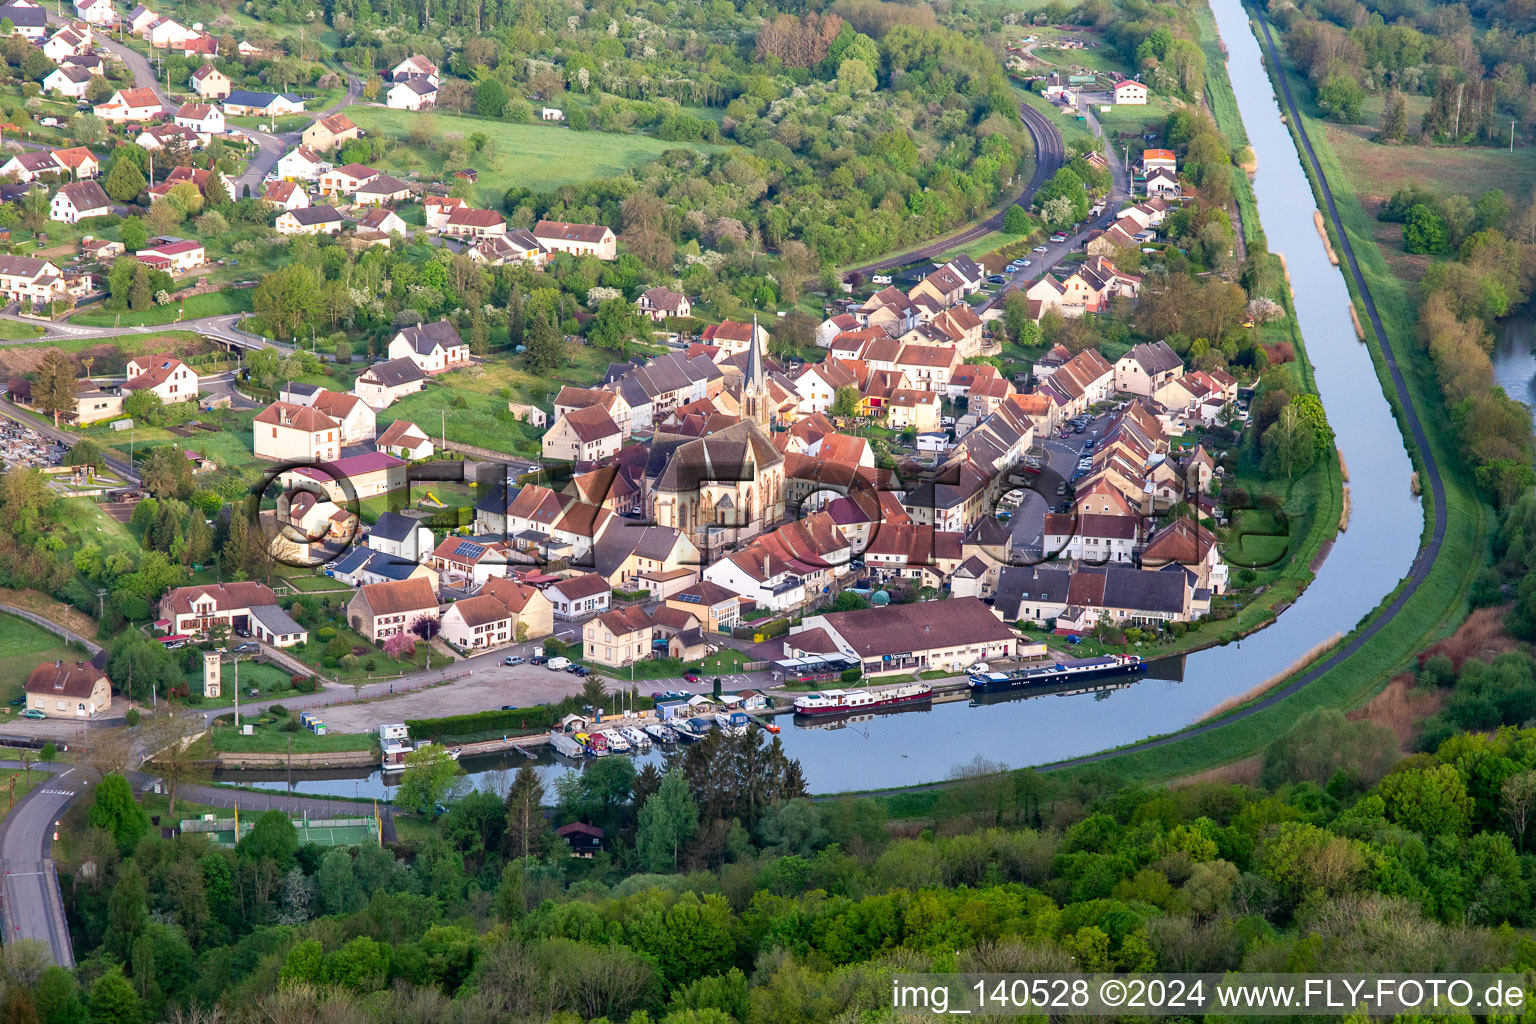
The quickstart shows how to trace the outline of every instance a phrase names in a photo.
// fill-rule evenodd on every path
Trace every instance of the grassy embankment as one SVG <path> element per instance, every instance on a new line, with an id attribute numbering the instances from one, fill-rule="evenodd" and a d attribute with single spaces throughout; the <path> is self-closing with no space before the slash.
<path id="1" fill-rule="evenodd" d="M 40 664 L 56 660 L 72 661 L 86 658 L 85 652 L 70 647 L 58 636 L 27 620 L 7 614 L 0 614 L 0 706 L 5 709 L 0 715 L 0 721 L 17 711 L 8 702 L 23 695 L 23 685 L 29 673 Z"/>
<path id="2" fill-rule="evenodd" d="M 116 312 L 96 308 L 71 316 L 68 321 L 78 325 L 103 327 L 122 326 L 167 325 L 186 319 L 227 315 L 250 311 L 253 289 L 226 289 L 215 292 L 207 292 L 188 297 L 184 303 L 174 302 L 139 312 L 128 311 Z"/>

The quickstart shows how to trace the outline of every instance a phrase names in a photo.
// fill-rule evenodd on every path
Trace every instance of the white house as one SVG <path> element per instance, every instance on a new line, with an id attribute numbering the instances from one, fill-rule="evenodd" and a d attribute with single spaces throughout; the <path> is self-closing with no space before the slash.
<path id="1" fill-rule="evenodd" d="M 308 147 L 301 145 L 281 157 L 276 167 L 276 173 L 281 178 L 293 181 L 298 180 L 311 181 L 319 179 L 325 172 L 330 170 L 332 165 Z"/>
<path id="2" fill-rule="evenodd" d="M 43 79 L 41 84 L 44 91 L 64 96 L 73 99 L 84 99 L 91 80 L 95 77 L 88 69 L 74 66 L 64 66 L 55 69 Z"/>
<path id="3" fill-rule="evenodd" d="M 177 111 L 174 117 L 174 123 L 197 133 L 206 145 L 212 137 L 224 134 L 226 125 L 223 111 L 211 104 L 193 102 L 182 105 Z"/>
<path id="4" fill-rule="evenodd" d="M 339 212 L 329 206 L 307 206 L 299 208 L 287 210 L 279 215 L 275 222 L 276 230 L 281 234 L 287 235 L 306 234 L 335 234 L 340 231 L 345 221 Z"/>
<path id="5" fill-rule="evenodd" d="M 127 379 L 123 387 L 127 391 L 149 391 L 155 394 L 166 404 L 194 400 L 198 397 L 199 376 L 177 358 L 167 353 L 133 357 L 127 362 L 125 372 Z"/>
<path id="6" fill-rule="evenodd" d="M 1148 100 L 1148 89 L 1142 83 L 1126 79 L 1122 79 L 1115 84 L 1113 95 L 1115 105 L 1145 105 Z"/>
<path id="7" fill-rule="evenodd" d="M 112 214 L 112 203 L 100 185 L 94 179 L 70 183 L 61 187 L 51 200 L 49 220 L 72 224 L 88 218 L 106 216 Z"/>
<path id="8" fill-rule="evenodd" d="M 416 364 L 424 374 L 437 374 L 466 365 L 471 361 L 469 347 L 450 323 L 445 320 L 401 329 L 391 340 L 387 352 L 388 359 L 407 358 Z"/>
<path id="9" fill-rule="evenodd" d="M 543 589 L 552 604 L 555 618 L 569 620 L 582 619 L 605 612 L 609 606 L 611 595 L 611 586 L 601 575 L 590 573 L 575 576 L 559 581 Z"/>
<path id="10" fill-rule="evenodd" d="M 394 420 L 376 439 L 375 446 L 378 451 L 387 453 L 408 461 L 414 461 L 430 458 L 434 451 L 433 441 L 415 424 L 406 420 Z"/>
<path id="11" fill-rule="evenodd" d="M 415 78 L 392 85 L 386 96 L 386 104 L 389 108 L 416 111 L 432 109 L 435 104 L 438 88 L 425 78 Z"/>

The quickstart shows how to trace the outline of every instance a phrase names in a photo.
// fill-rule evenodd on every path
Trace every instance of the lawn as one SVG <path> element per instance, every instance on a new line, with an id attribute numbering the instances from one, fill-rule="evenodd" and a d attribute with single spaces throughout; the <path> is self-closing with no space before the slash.
<path id="1" fill-rule="evenodd" d="M 349 109 L 349 115 L 362 128 L 403 141 L 412 128 L 427 122 L 438 133 L 465 136 L 483 132 L 490 140 L 480 152 L 469 159 L 469 165 L 479 172 L 477 199 L 481 206 L 499 207 L 502 195 L 515 184 L 540 192 L 595 178 L 616 176 L 652 160 L 666 150 L 684 148 L 714 153 L 726 147 L 693 143 L 664 141 L 641 135 L 575 131 L 557 125 L 509 123 L 441 112 L 422 114 L 376 106 L 357 105 Z M 406 146 L 391 152 L 378 166 L 395 174 L 416 171 L 436 176 L 457 169 L 443 166 L 441 159 Z"/>
<path id="2" fill-rule="evenodd" d="M 372 524 L 386 511 L 399 511 L 409 507 L 418 507 L 427 511 L 437 510 L 435 505 L 418 505 L 429 496 L 434 497 L 445 506 L 443 510 L 459 508 L 473 508 L 479 497 L 478 493 L 472 482 L 462 483 L 447 481 L 418 481 L 408 484 L 408 488 L 364 499 L 360 501 L 360 516 L 366 522 Z"/>
<path id="3" fill-rule="evenodd" d="M 0 320 L 0 340 L 19 341 L 37 338 L 43 333 L 42 328 L 36 325 L 9 320 Z"/>
<path id="4" fill-rule="evenodd" d="M 44 662 L 56 660 L 78 660 L 86 657 L 85 652 L 68 647 L 61 638 L 29 621 L 6 614 L 0 614 L 0 702 L 5 705 L 7 715 L 11 709 L 8 702 L 23 695 L 23 684 L 32 670 Z"/>
<path id="5" fill-rule="evenodd" d="M 181 320 L 250 312 L 253 289 L 225 289 L 217 292 L 207 292 L 192 296 L 183 303 L 171 303 L 139 312 L 95 309 L 76 314 L 68 319 L 72 323 L 88 326 L 138 326 L 171 324 Z"/>
<path id="6" fill-rule="evenodd" d="M 731 648 L 722 648 L 719 652 L 700 661 L 686 663 L 678 659 L 666 658 L 650 658 L 623 668 L 615 668 L 580 659 L 574 659 L 590 668 L 596 673 L 619 683 L 631 681 L 680 678 L 684 672 L 690 670 L 697 671 L 706 679 L 716 675 L 740 674 L 744 663 L 750 660 L 741 652 Z"/>
<path id="7" fill-rule="evenodd" d="M 272 725 L 258 725 L 251 736 L 238 732 L 231 726 L 220 726 L 215 729 L 212 740 L 214 751 L 230 753 L 287 753 L 291 749 L 294 754 L 371 750 L 376 746 L 374 738 L 371 734 L 337 733 L 318 735 L 301 726 L 295 732 L 281 729 L 279 723 L 297 720 L 297 712 L 285 718 L 264 717 L 257 721 L 272 720 Z"/>
<path id="8" fill-rule="evenodd" d="M 261 691 L 261 699 L 298 696 L 300 692 L 291 687 L 291 673 L 275 665 L 247 660 L 241 663 L 238 672 L 238 689 L 243 700 L 252 700 L 248 692 L 253 688 Z M 233 663 L 223 665 L 221 672 L 221 696 L 216 699 L 200 698 L 188 702 L 194 707 L 203 709 L 233 706 L 236 692 L 236 671 Z M 184 672 L 189 694 L 201 695 L 203 683 L 201 666 L 195 670 Z"/>

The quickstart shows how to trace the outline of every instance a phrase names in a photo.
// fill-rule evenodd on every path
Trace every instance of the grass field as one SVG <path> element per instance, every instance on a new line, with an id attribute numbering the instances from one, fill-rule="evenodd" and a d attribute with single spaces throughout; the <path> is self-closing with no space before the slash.
<path id="1" fill-rule="evenodd" d="M 36 325 L 9 320 L 0 320 L 0 340 L 17 341 L 31 339 L 38 337 L 42 334 L 42 328 Z"/>
<path id="2" fill-rule="evenodd" d="M 96 310 L 76 314 L 69 318 L 71 323 L 87 326 L 138 326 L 171 324 L 179 320 L 250 312 L 253 289 L 226 289 L 221 291 L 203 293 L 188 298 L 184 304 L 172 303 L 140 312 Z"/>
<path id="3" fill-rule="evenodd" d="M 257 726 L 252 735 L 244 735 L 230 726 L 215 728 L 212 741 L 215 751 L 231 753 L 285 753 L 291 748 L 293 753 L 324 753 L 375 749 L 374 736 L 367 734 L 333 733 L 317 735 L 304 728 L 292 732 L 284 731 L 274 725 Z"/>
<path id="4" fill-rule="evenodd" d="M 78 660 L 86 657 L 83 651 L 72 649 L 58 636 L 26 620 L 7 614 L 0 614 L 0 705 L 10 712 L 9 701 L 22 695 L 24 683 L 28 674 L 42 662 L 57 660 Z"/>
<path id="5" fill-rule="evenodd" d="M 403 141 L 412 127 L 428 122 L 443 134 L 485 133 L 490 141 L 468 164 L 479 172 L 477 198 L 481 206 L 498 206 L 505 191 L 516 184 L 541 192 L 595 178 L 615 176 L 650 161 L 666 150 L 684 148 L 710 152 L 726 148 L 695 143 L 664 141 L 641 135 L 580 132 L 552 125 L 507 123 L 441 112 L 422 114 L 376 106 L 351 107 L 348 114 L 362 128 Z M 438 156 L 421 153 L 407 146 L 391 152 L 379 165 L 394 173 L 417 171 L 435 175 L 458 169 L 444 166 Z"/>

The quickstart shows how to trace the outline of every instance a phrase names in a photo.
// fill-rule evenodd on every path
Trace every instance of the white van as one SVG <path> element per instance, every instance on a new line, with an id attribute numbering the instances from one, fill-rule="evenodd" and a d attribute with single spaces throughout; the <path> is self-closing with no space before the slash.
<path id="1" fill-rule="evenodd" d="M 563 671 L 571 664 L 570 660 L 564 657 L 554 657 L 549 660 L 547 664 L 548 669 L 554 671 Z"/>

